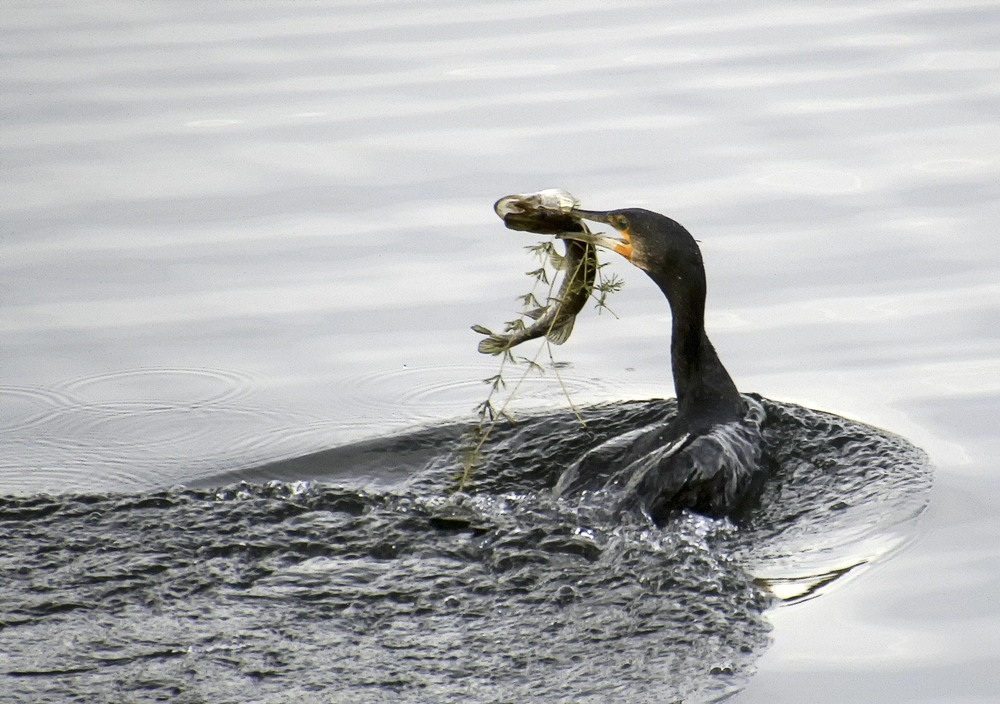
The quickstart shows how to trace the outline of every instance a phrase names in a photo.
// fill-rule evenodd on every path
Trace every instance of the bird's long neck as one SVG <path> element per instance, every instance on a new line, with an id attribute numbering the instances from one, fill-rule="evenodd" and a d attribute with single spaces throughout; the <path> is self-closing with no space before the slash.
<path id="1" fill-rule="evenodd" d="M 660 283 L 671 306 L 673 320 L 671 344 L 672 369 L 678 404 L 678 419 L 693 425 L 708 425 L 742 418 L 742 400 L 734 382 L 720 360 L 705 331 L 704 322 L 705 294 L 704 273 L 696 271 L 686 282 L 680 278 Z"/>

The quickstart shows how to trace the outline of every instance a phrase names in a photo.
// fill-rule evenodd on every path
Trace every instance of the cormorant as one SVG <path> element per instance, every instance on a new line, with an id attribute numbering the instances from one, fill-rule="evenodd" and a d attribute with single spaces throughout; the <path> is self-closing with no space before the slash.
<path id="1" fill-rule="evenodd" d="M 640 508 L 659 524 L 680 508 L 714 516 L 732 516 L 753 501 L 764 479 L 761 427 L 765 414 L 762 406 L 754 399 L 741 395 L 705 333 L 704 320 L 706 277 L 700 249 L 691 234 L 679 223 L 661 214 L 637 208 L 601 212 L 573 209 L 572 215 L 612 226 L 622 236 L 562 234 L 613 250 L 647 273 L 664 293 L 672 310 L 671 361 L 677 400 L 677 415 L 668 423 L 641 429 L 595 447 L 562 474 L 554 491 L 561 496 L 605 489 L 617 494 L 621 508 Z"/>

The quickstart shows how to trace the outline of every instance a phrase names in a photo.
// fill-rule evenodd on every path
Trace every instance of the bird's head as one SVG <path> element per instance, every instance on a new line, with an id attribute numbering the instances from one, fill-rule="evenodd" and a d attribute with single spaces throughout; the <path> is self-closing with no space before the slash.
<path id="1" fill-rule="evenodd" d="M 682 225 L 663 215 L 640 208 L 632 208 L 608 211 L 589 211 L 574 208 L 570 213 L 577 217 L 610 225 L 619 235 L 598 234 L 578 236 L 574 233 L 565 235 L 566 238 L 580 239 L 614 251 L 623 256 L 655 279 L 671 272 L 682 273 L 691 265 L 700 266 L 701 262 L 700 252 L 694 239 Z"/>

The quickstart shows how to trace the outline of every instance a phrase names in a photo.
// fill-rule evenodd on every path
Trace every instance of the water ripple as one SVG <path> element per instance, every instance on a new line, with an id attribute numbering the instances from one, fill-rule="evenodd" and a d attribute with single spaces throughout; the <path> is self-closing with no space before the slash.
<path id="1" fill-rule="evenodd" d="M 69 396 L 54 390 L 21 386 L 0 386 L 0 432 L 9 432 L 26 429 L 46 421 L 55 413 L 73 403 Z"/>
<path id="2" fill-rule="evenodd" d="M 99 405 L 113 409 L 116 405 L 134 403 L 179 404 L 190 407 L 228 402 L 250 396 L 259 385 L 259 380 L 251 375 L 231 370 L 221 370 L 205 368 L 142 368 L 89 375 L 69 380 L 59 385 L 58 391 L 85 404 Z"/>

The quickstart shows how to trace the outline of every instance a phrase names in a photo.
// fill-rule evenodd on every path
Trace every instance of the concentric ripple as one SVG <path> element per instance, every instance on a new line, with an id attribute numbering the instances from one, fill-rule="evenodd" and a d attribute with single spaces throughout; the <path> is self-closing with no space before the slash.
<path id="1" fill-rule="evenodd" d="M 186 406 L 190 407 L 228 403 L 251 395 L 260 382 L 252 376 L 229 370 L 220 370 L 204 368 L 140 368 L 85 376 L 67 381 L 58 388 L 60 392 L 76 400 L 81 404 L 112 408 L 120 404 L 142 403 Z"/>
<path id="2" fill-rule="evenodd" d="M 23 386 L 0 386 L 0 433 L 5 433 L 23 430 L 44 422 L 57 412 L 73 403 L 70 397 L 57 391 Z"/>
<path id="3" fill-rule="evenodd" d="M 447 366 L 441 365 L 376 371 L 347 379 L 338 389 L 342 399 L 360 411 L 386 415 L 405 409 L 407 417 L 425 421 L 470 414 L 472 409 L 485 398 L 490 388 L 482 380 L 497 373 L 496 366 Z M 543 373 L 529 370 L 526 365 L 507 366 L 503 374 L 507 385 L 499 398 L 500 404 L 512 394 L 514 404 L 521 407 L 530 407 L 534 405 L 551 406 L 554 397 L 559 405 L 566 406 L 565 393 L 572 399 L 586 399 L 607 386 L 606 381 L 576 374 L 565 366 L 556 369 L 546 368 Z"/>
<path id="4" fill-rule="evenodd" d="M 262 385 L 251 376 L 237 372 L 199 368 L 145 368 L 82 377 L 54 385 L 53 390 L 10 386 L 0 388 L 0 406 L 2 410 L 0 449 L 6 461 L 0 461 L 0 493 L 43 491 L 102 490 L 133 490 L 174 483 L 200 466 L 215 470 L 260 461 L 261 438 L 277 435 L 280 428 L 301 426 L 305 419 L 296 413 L 273 410 L 253 401 Z"/>

